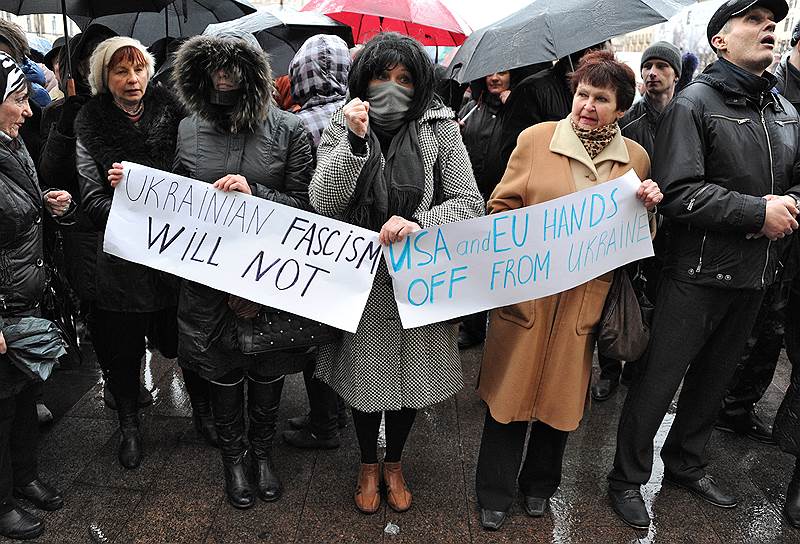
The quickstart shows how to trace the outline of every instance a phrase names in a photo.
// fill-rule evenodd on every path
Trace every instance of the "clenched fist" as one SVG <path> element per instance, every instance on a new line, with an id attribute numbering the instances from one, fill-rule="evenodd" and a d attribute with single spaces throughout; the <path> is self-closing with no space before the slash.
<path id="1" fill-rule="evenodd" d="M 349 129 L 358 136 L 362 138 L 366 137 L 369 124 L 369 103 L 361 100 L 358 98 L 354 98 L 344 106 L 343 113 Z"/>

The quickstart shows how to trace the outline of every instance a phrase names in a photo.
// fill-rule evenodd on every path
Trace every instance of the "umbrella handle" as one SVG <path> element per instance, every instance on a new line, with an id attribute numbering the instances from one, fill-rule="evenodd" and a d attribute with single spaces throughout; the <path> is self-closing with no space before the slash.
<path id="1" fill-rule="evenodd" d="M 68 97 L 76 95 L 76 91 L 75 80 L 71 77 L 67 80 L 66 84 L 67 90 L 67 95 Z"/>

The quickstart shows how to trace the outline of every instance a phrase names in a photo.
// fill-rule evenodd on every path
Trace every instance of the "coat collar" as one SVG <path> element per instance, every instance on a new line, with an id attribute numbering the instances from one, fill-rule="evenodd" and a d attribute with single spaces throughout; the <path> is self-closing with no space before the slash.
<path id="1" fill-rule="evenodd" d="M 626 164 L 630 162 L 630 157 L 620 130 L 608 145 L 595 157 L 594 161 L 590 158 L 581 141 L 572 129 L 569 117 L 557 123 L 550 145 L 550 151 L 573 159 L 581 163 L 591 170 L 594 175 L 599 178 L 596 165 L 606 161 L 613 161 Z"/>

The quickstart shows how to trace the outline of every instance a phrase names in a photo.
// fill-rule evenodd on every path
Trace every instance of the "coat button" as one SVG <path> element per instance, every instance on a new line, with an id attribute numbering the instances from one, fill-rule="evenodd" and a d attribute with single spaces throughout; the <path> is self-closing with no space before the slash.
<path id="1" fill-rule="evenodd" d="M 693 268 L 689 268 L 688 271 L 687 271 L 690 276 L 695 274 L 695 270 Z"/>
<path id="2" fill-rule="evenodd" d="M 34 222 L 36 224 L 40 224 L 41 222 L 41 216 L 37 216 Z"/>
<path id="3" fill-rule="evenodd" d="M 40 258 L 39 257 L 36 261 L 35 265 L 38 267 L 42 267 L 43 265 L 43 260 Z"/>
<path id="4" fill-rule="evenodd" d="M 595 182 L 597 178 L 596 177 L 593 173 L 590 172 L 586 177 L 592 182 Z"/>
<path id="5" fill-rule="evenodd" d="M 731 281 L 732 277 L 732 276 L 728 274 L 724 276 L 724 279 L 727 281 Z"/>
<path id="6" fill-rule="evenodd" d="M 717 274 L 716 277 L 717 280 L 723 280 L 724 276 L 721 274 Z"/>

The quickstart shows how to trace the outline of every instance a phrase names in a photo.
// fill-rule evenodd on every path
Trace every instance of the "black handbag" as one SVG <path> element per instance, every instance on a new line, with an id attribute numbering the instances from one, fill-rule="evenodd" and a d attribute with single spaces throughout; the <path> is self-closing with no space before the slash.
<path id="1" fill-rule="evenodd" d="M 629 276 L 622 266 L 615 271 L 613 281 L 604 305 L 598 329 L 597 338 L 598 353 L 609 358 L 622 361 L 636 361 L 644 354 L 647 348 L 650 336 L 650 324 L 654 308 L 642 291 L 637 293 L 633 286 Z"/>
<path id="2" fill-rule="evenodd" d="M 254 354 L 288 350 L 305 351 L 309 348 L 338 341 L 341 336 L 340 330 L 316 321 L 285 311 L 264 306 L 255 318 L 250 319 L 238 318 L 236 327 L 238 347 L 243 354 Z"/>

